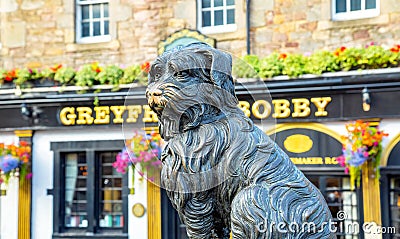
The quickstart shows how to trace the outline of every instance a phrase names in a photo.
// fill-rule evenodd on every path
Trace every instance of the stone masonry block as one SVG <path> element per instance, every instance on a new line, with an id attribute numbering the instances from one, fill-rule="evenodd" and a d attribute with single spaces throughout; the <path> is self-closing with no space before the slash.
<path id="1" fill-rule="evenodd" d="M 370 37 L 368 30 L 364 29 L 366 30 L 360 30 L 353 32 L 353 38 L 354 40 L 365 39 Z"/>
<path id="2" fill-rule="evenodd" d="M 256 10 L 254 9 L 261 10 L 273 10 L 274 8 L 274 1 L 272 0 L 253 0 L 251 3 L 251 10 Z"/>
<path id="3" fill-rule="evenodd" d="M 125 21 L 131 18 L 132 18 L 132 8 L 131 6 L 121 5 L 116 5 L 116 6 L 111 8 L 111 15 L 114 16 L 115 16 L 115 21 Z"/>
<path id="4" fill-rule="evenodd" d="M 70 29 L 74 28 L 74 16 L 71 14 L 64 14 L 57 16 L 57 28 L 70 28 Z"/>
<path id="5" fill-rule="evenodd" d="M 4 47 L 14 48 L 19 47 L 24 47 L 26 43 L 26 23 L 24 22 L 10 22 L 8 23 L 3 25 L 1 29 L 1 40 L 3 44 Z"/>
<path id="6" fill-rule="evenodd" d="M 174 18 L 182 19 L 186 19 L 189 24 L 193 26 L 197 25 L 196 24 L 196 13 L 195 15 L 194 11 L 187 11 L 182 9 L 196 9 L 196 1 L 188 0 L 184 0 L 182 1 L 178 1 L 174 7 Z"/>
<path id="7" fill-rule="evenodd" d="M 265 11 L 263 10 L 256 10 L 251 13 L 251 25 L 252 27 L 256 27 L 265 26 L 266 25 L 265 16 Z"/>

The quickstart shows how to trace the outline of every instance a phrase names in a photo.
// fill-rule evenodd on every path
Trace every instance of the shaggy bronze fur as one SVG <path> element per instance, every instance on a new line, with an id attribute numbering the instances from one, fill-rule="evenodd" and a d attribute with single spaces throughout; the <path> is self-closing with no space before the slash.
<path id="1" fill-rule="evenodd" d="M 151 67 L 149 75 L 149 84 L 146 94 L 149 105 L 158 115 L 160 124 L 160 133 L 167 143 L 162 155 L 163 168 L 161 178 L 162 186 L 166 188 L 169 197 L 182 220 L 186 225 L 189 238 L 194 239 L 217 238 L 228 239 L 231 231 L 233 239 L 274 238 L 334 238 L 333 227 L 329 223 L 332 217 L 322 195 L 293 164 L 285 153 L 242 112 L 237 106 L 238 102 L 234 92 L 234 86 L 231 75 L 231 57 L 227 54 L 203 44 L 191 44 L 191 45 L 168 52 L 157 58 Z M 315 226 L 314 230 L 303 227 L 305 223 Z"/>

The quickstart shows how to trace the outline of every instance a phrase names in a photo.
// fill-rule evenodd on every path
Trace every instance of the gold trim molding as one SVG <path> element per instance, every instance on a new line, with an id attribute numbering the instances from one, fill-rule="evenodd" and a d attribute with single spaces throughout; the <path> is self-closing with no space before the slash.
<path id="1" fill-rule="evenodd" d="M 266 131 L 264 132 L 268 135 L 284 131 L 291 129 L 296 129 L 300 128 L 301 129 L 308 129 L 324 133 L 334 138 L 340 142 L 341 143 L 343 143 L 343 141 L 340 134 L 339 134 L 333 130 L 322 124 L 318 123 L 281 123 L 283 124 L 278 124 L 274 127 L 273 128 Z"/>
<path id="2" fill-rule="evenodd" d="M 206 43 L 214 47 L 215 47 L 215 44 L 216 40 L 212 38 L 210 38 L 202 34 L 196 30 L 184 29 L 183 29 L 172 34 L 163 41 L 161 41 L 158 45 L 158 54 L 160 55 L 164 52 L 166 47 L 174 42 L 180 38 L 187 37 L 193 38 L 205 43 Z"/>
<path id="3" fill-rule="evenodd" d="M 388 166 L 387 165 L 390 154 L 393 149 L 400 141 L 400 132 L 397 136 L 392 139 L 384 151 L 382 155 L 381 164 L 382 167 Z"/>
<path id="4" fill-rule="evenodd" d="M 16 136 L 21 137 L 32 137 L 33 131 L 31 130 L 15 130 L 14 133 Z"/>

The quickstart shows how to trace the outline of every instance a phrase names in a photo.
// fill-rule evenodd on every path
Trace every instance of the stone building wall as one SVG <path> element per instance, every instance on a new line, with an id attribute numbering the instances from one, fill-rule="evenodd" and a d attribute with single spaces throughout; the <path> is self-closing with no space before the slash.
<path id="1" fill-rule="evenodd" d="M 0 7 L 4 8 L 4 2 L 14 2 L 18 4 L 12 12 L 0 14 L 0 37 L 1 41 L 0 56 L 0 66 L 8 69 L 27 66 L 32 67 L 47 66 L 60 63 L 78 68 L 82 64 L 96 61 L 105 64 L 130 65 L 152 60 L 156 56 L 158 43 L 174 32 L 184 28 L 196 29 L 197 19 L 196 0 L 110 0 L 110 31 L 112 38 L 111 42 L 91 44 L 75 44 L 75 33 L 74 0 L 5 0 Z M 332 50 L 343 45 L 348 46 L 360 46 L 372 41 L 388 47 L 400 43 L 400 4 L 395 0 L 381 0 L 381 13 L 379 17 L 349 21 L 331 21 L 331 0 L 251 0 L 251 53 L 264 56 L 274 51 L 307 53 L 320 49 Z M 216 39 L 218 48 L 226 50 L 238 56 L 246 54 L 246 14 L 245 0 L 236 0 L 236 10 L 235 14 L 237 30 L 232 32 L 207 35 Z M 26 6 L 25 2 L 38 3 Z"/>
<path id="2" fill-rule="evenodd" d="M 253 15 L 252 21 L 252 53 L 260 55 L 266 55 L 274 51 L 287 52 L 291 52 L 310 53 L 320 49 L 332 50 L 342 46 L 363 46 L 368 43 L 373 42 L 388 48 L 395 44 L 400 44 L 400 3 L 396 0 L 384 0 L 380 1 L 380 16 L 372 18 L 348 21 L 331 21 L 331 0 L 274 0 L 265 5 L 264 12 Z M 263 0 L 253 0 L 254 4 L 262 5 Z"/>

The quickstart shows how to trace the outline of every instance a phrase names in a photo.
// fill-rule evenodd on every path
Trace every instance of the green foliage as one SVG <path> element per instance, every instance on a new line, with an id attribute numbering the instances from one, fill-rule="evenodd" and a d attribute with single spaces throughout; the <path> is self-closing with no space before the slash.
<path id="1" fill-rule="evenodd" d="M 283 75 L 287 75 L 291 77 L 297 77 L 308 72 L 305 71 L 305 67 L 306 59 L 303 55 L 299 54 L 291 54 L 287 55 L 283 60 L 283 66 L 282 73 Z"/>
<path id="2" fill-rule="evenodd" d="M 96 77 L 98 73 L 93 69 L 92 65 L 84 65 L 76 74 L 75 78 L 77 87 L 78 86 L 83 86 L 81 87 L 87 86 L 91 87 L 91 86 L 95 85 L 96 81 Z"/>
<path id="3" fill-rule="evenodd" d="M 61 83 L 62 84 L 72 84 L 75 76 L 75 72 L 73 68 L 69 67 L 65 67 L 60 69 L 55 73 L 54 78 L 54 80 Z"/>
<path id="4" fill-rule="evenodd" d="M 142 71 L 141 66 L 137 65 L 133 65 L 133 66 L 128 67 L 124 70 L 124 74 L 122 78 L 120 80 L 120 84 L 128 84 L 132 83 L 136 81 L 139 83 L 144 85 L 147 84 L 148 79 L 147 76 L 148 74 L 144 71 Z"/>
<path id="5" fill-rule="evenodd" d="M 260 70 L 260 61 L 258 56 L 254 55 L 245 55 L 242 59 L 235 62 L 233 66 L 233 75 L 238 76 L 242 78 L 257 78 Z"/>
<path id="6" fill-rule="evenodd" d="M 278 53 L 272 53 L 272 54 L 260 60 L 259 69 L 259 76 L 263 78 L 270 78 L 275 76 L 282 75 L 283 65 L 283 60 L 281 57 Z"/>
<path id="7" fill-rule="evenodd" d="M 114 85 L 113 90 L 117 90 L 119 89 L 118 87 L 120 83 L 120 79 L 123 77 L 124 73 L 124 71 L 120 68 L 114 65 L 111 65 L 106 67 L 100 72 L 97 74 L 96 79 L 100 84 L 107 85 Z"/>
<path id="8" fill-rule="evenodd" d="M 273 53 L 263 58 L 258 57 L 253 55 L 245 56 L 234 67 L 234 75 L 239 78 L 247 77 L 255 72 L 262 78 L 271 78 L 275 76 L 284 75 L 291 77 L 297 77 L 304 74 L 314 74 L 319 75 L 326 72 L 330 72 L 345 71 L 363 69 L 373 69 L 393 67 L 399 67 L 400 59 L 400 44 L 390 49 L 384 49 L 383 47 L 372 44 L 362 48 L 351 48 L 341 47 L 332 52 L 330 51 L 318 51 L 308 56 L 290 53 Z"/>
<path id="9" fill-rule="evenodd" d="M 332 72 L 337 71 L 340 69 L 336 62 L 336 58 L 332 52 L 326 51 L 321 51 L 313 54 L 306 60 L 304 67 L 304 71 L 308 73 L 315 74 L 321 74 L 325 72 Z"/>

